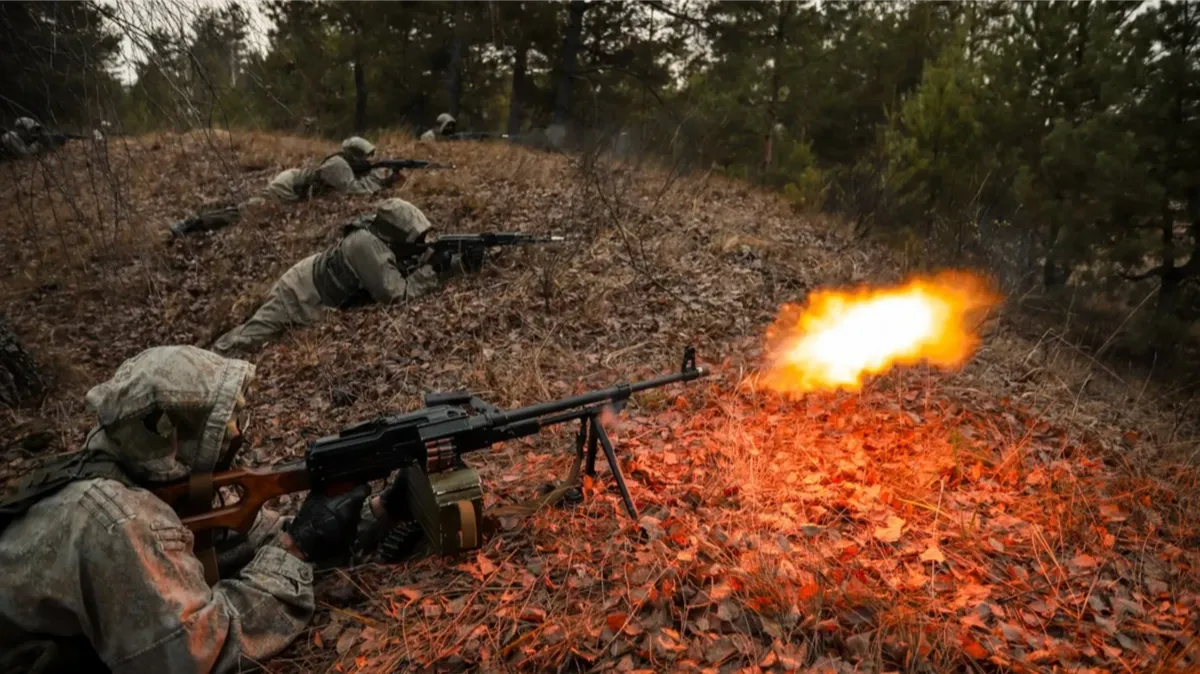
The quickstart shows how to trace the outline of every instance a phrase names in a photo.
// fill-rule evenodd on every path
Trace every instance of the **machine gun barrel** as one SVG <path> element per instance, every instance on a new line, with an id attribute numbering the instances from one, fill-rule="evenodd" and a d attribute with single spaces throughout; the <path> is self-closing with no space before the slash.
<path id="1" fill-rule="evenodd" d="M 684 367 L 679 372 L 629 384 L 622 384 L 606 389 L 577 395 L 560 400 L 536 404 L 502 413 L 495 420 L 498 425 L 513 424 L 533 419 L 540 419 L 542 426 L 547 426 L 578 418 L 581 414 L 559 414 L 566 411 L 601 403 L 608 403 L 626 400 L 634 393 L 665 386 L 673 383 L 690 381 L 708 375 L 707 369 L 695 366 L 694 351 L 689 351 L 690 362 L 685 355 Z"/>

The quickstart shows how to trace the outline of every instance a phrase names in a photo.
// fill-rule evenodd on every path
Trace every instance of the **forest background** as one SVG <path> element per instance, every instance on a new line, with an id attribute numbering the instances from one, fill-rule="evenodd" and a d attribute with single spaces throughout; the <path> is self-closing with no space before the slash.
<path id="1" fill-rule="evenodd" d="M 830 213 L 853 226 L 856 235 L 889 242 L 907 269 L 962 265 L 987 270 L 1030 316 L 1050 322 L 1091 348 L 1158 371 L 1194 356 L 1200 300 L 1200 7 L 1193 3 L 702 2 L 270 2 L 254 5 L 115 0 L 107 2 L 2 3 L 0 17 L 7 38 L 0 47 L 4 118 L 31 115 L 60 130 L 105 129 L 112 137 L 153 131 L 222 128 L 269 130 L 334 138 L 405 128 L 420 134 L 443 111 L 458 117 L 459 129 L 513 134 L 547 133 L 563 151 L 602 147 L 616 155 L 650 157 L 675 171 L 725 173 L 780 191 L 798 211 Z M 1083 317 L 1062 326 L 1063 315 Z"/>

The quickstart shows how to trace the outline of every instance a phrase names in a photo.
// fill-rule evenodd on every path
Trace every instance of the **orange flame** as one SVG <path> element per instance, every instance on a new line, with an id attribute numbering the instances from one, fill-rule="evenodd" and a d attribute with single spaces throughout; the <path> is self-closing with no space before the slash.
<path id="1" fill-rule="evenodd" d="M 945 369 L 960 367 L 974 352 L 979 342 L 972 321 L 980 312 L 996 305 L 1001 299 L 984 279 L 970 272 L 950 271 L 931 277 L 914 277 L 898 287 L 882 288 L 831 289 L 814 291 L 803 306 L 785 305 L 767 333 L 768 365 L 760 383 L 779 392 L 803 392 L 828 389 L 859 390 L 866 375 L 883 373 L 895 366 L 926 362 Z"/>

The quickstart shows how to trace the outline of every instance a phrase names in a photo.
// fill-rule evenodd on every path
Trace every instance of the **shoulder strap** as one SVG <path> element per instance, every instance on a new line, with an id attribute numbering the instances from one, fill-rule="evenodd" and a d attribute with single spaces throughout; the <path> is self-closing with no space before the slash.
<path id="1" fill-rule="evenodd" d="M 84 450 L 53 458 L 42 467 L 19 481 L 14 489 L 0 499 L 0 533 L 37 503 L 74 482 L 93 479 L 112 479 L 128 487 L 138 486 L 137 481 L 130 477 L 112 454 L 98 450 Z M 189 512 L 201 512 L 212 509 L 213 492 L 212 474 L 194 474 L 189 479 Z M 193 554 L 202 562 L 207 582 L 212 586 L 219 580 L 215 550 L 210 532 L 203 532 L 195 535 Z"/>
<path id="2" fill-rule="evenodd" d="M 136 482 L 123 470 L 116 458 L 106 452 L 95 450 L 84 450 L 52 458 L 40 469 L 20 479 L 9 493 L 0 498 L 0 533 L 9 524 L 23 515 L 39 501 L 50 496 L 73 482 L 99 478 L 115 480 L 127 486 L 136 486 Z"/>

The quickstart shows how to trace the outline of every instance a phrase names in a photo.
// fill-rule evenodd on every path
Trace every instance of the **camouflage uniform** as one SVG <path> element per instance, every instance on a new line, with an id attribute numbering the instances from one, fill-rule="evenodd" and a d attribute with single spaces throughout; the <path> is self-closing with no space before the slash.
<path id="1" fill-rule="evenodd" d="M 34 119 L 27 117 L 22 117 L 15 120 L 14 129 L 3 134 L 0 138 L 0 145 L 6 154 L 13 156 L 28 156 L 36 154 L 43 149 L 42 135 L 44 131 L 41 125 Z"/>
<path id="2" fill-rule="evenodd" d="M 0 148 L 5 156 L 19 157 L 28 156 L 34 153 L 15 131 L 8 131 L 0 135 Z"/>
<path id="3" fill-rule="evenodd" d="M 295 202 L 328 193 L 358 195 L 375 193 L 387 186 L 386 180 L 364 169 L 366 163 L 376 150 L 374 145 L 360 137 L 350 137 L 343 142 L 341 152 L 327 158 L 315 169 L 288 169 L 277 175 L 266 188 L 265 194 L 282 202 Z"/>
<path id="4" fill-rule="evenodd" d="M 373 194 L 391 185 L 395 179 L 380 176 L 366 168 L 376 149 L 369 141 L 359 137 L 350 137 L 343 142 L 341 152 L 327 157 L 317 168 L 293 168 L 282 171 L 259 194 L 239 204 L 210 209 L 171 225 L 172 234 L 178 235 L 221 229 L 238 221 L 245 210 L 261 205 L 269 199 L 284 203 L 292 203 L 331 193 L 350 195 Z"/>
<path id="5" fill-rule="evenodd" d="M 439 136 L 443 137 L 452 135 L 455 131 L 456 127 L 456 121 L 449 113 L 443 113 L 438 116 L 436 121 L 437 129 L 430 129 L 423 133 L 420 138 L 421 141 L 433 141 L 437 140 Z"/>
<path id="6" fill-rule="evenodd" d="M 278 519 L 261 518 L 250 537 L 258 548 L 252 560 L 235 575 L 208 586 L 201 562 L 193 555 L 193 535 L 169 506 L 148 491 L 109 478 L 78 480 L 39 500 L 0 533 L 0 652 L 33 639 L 85 640 L 108 668 L 118 672 L 236 672 L 281 651 L 306 627 L 314 611 L 311 566 L 275 544 Z M 122 364 L 112 379 L 89 390 L 86 402 L 100 420 L 84 447 L 113 455 L 127 474 L 139 480 L 163 481 L 212 470 L 229 450 L 228 428 L 254 366 L 188 346 L 150 348 Z"/>
<path id="7" fill-rule="evenodd" d="M 436 288 L 446 277 L 434 272 L 430 265 L 423 263 L 406 276 L 398 267 L 395 251 L 404 244 L 419 241 L 432 227 L 422 212 L 410 203 L 398 198 L 392 198 L 380 203 L 374 218 L 349 225 L 338 243 L 322 253 L 305 258 L 286 272 L 272 287 L 265 302 L 249 320 L 219 338 L 212 349 L 219 353 L 228 353 L 235 349 L 256 349 L 269 340 L 277 337 L 291 326 L 306 326 L 318 320 L 327 307 L 343 308 L 371 301 L 384 304 L 419 297 Z"/>

